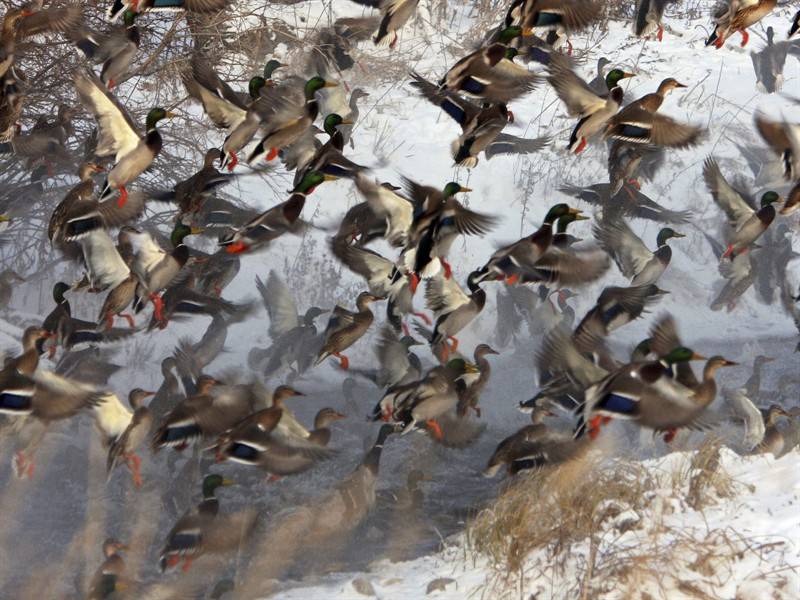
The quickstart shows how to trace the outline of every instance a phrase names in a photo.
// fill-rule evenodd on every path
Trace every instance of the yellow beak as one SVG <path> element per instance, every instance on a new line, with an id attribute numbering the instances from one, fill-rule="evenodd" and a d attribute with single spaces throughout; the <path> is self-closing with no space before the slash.
<path id="1" fill-rule="evenodd" d="M 334 181 L 340 179 L 337 176 L 328 174 L 324 174 L 324 180 L 327 181 Z"/>
<path id="2" fill-rule="evenodd" d="M 329 88 L 336 87 L 340 84 L 339 83 L 334 81 L 328 81 L 326 80 L 324 85 L 323 87 Z"/>
<path id="3" fill-rule="evenodd" d="M 202 233 L 206 230 L 202 227 L 192 227 L 190 228 L 191 234 L 197 235 L 196 234 Z"/>
<path id="4" fill-rule="evenodd" d="M 4 214 L 0 214 L 0 223 L 5 222 L 10 222 L 12 218 Z"/>
<path id="5" fill-rule="evenodd" d="M 171 111 L 166 111 L 165 114 L 165 118 L 173 118 L 177 116 L 177 114 Z"/>
<path id="6" fill-rule="evenodd" d="M 468 192 L 472 192 L 473 190 L 470 188 L 465 187 L 461 187 L 460 192 L 464 193 Z"/>
<path id="7" fill-rule="evenodd" d="M 235 485 L 236 482 L 234 480 L 230 479 L 224 478 L 221 485 L 224 486 L 228 486 Z"/>
<path id="8" fill-rule="evenodd" d="M 584 220 L 590 220 L 590 217 L 582 214 L 576 214 L 575 216 L 575 220 L 577 221 Z"/>

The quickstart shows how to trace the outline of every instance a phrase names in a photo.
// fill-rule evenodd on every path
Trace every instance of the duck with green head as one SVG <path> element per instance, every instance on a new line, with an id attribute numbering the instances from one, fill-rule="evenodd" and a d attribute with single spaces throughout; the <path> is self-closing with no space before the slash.
<path id="1" fill-rule="evenodd" d="M 507 104 L 513 100 L 531 91 L 540 80 L 538 76 L 512 61 L 517 51 L 513 48 L 509 48 L 507 44 L 519 36 L 529 35 L 530 32 L 519 27 L 514 26 L 503 29 L 498 36 L 498 42 L 483 47 L 462 58 L 451 68 L 439 82 L 441 89 L 464 93 L 491 103 Z"/>
<path id="2" fill-rule="evenodd" d="M 580 77 L 572 69 L 568 60 L 564 57 L 553 53 L 548 69 L 548 80 L 566 107 L 570 116 L 580 117 L 571 135 L 568 147 L 571 152 L 578 154 L 584 150 L 589 140 L 603 129 L 608 120 L 618 112 L 623 99 L 623 92 L 619 84 L 624 79 L 635 76 L 616 67 L 609 71 L 605 78 L 606 86 L 609 91 L 608 95 L 599 95 Z"/>
<path id="3" fill-rule="evenodd" d="M 759 209 L 755 210 L 744 196 L 728 183 L 721 171 L 717 162 L 710 156 L 704 163 L 703 173 L 706 186 L 715 202 L 723 211 L 728 219 L 730 231 L 728 245 L 720 259 L 730 258 L 732 261 L 736 256 L 748 250 L 754 244 L 773 222 L 777 214 L 776 205 L 785 201 L 777 192 L 771 190 L 767 191 L 761 196 Z"/>
<path id="4" fill-rule="evenodd" d="M 318 75 L 307 80 L 303 88 L 303 95 L 306 101 L 302 107 L 293 106 L 287 103 L 279 110 L 273 113 L 264 123 L 266 134 L 248 157 L 248 163 L 252 164 L 263 158 L 268 161 L 273 160 L 281 149 L 286 147 L 298 140 L 315 121 L 319 112 L 319 104 L 315 94 L 325 88 L 336 87 L 339 83 L 326 80 Z"/>
<path id="5" fill-rule="evenodd" d="M 295 180 L 300 181 L 308 173 L 314 171 L 337 177 L 353 178 L 366 168 L 353 162 L 343 156 L 342 151 L 344 144 L 344 136 L 338 128 L 343 125 L 351 125 L 352 121 L 343 118 L 334 112 L 324 117 L 323 128 L 330 138 L 327 142 L 319 147 L 310 161 L 303 169 L 298 170 Z"/>
<path id="6" fill-rule="evenodd" d="M 497 250 L 480 270 L 478 281 L 489 279 L 505 280 L 509 285 L 517 282 L 523 270 L 531 271 L 535 269 L 535 264 L 547 251 L 551 245 L 553 238 L 553 225 L 556 220 L 567 215 L 582 216 L 579 210 L 571 207 L 564 203 L 558 203 L 549 209 L 540 228 L 532 234 L 514 243 Z"/>
<path id="7" fill-rule="evenodd" d="M 152 108 L 148 113 L 146 119 L 146 132 L 143 137 L 132 125 L 133 121 L 119 102 L 113 97 L 99 78 L 92 73 L 79 71 L 75 78 L 75 88 L 82 103 L 92 112 L 98 127 L 98 142 L 96 153 L 98 157 L 114 156 L 116 162 L 109 172 L 100 199 L 104 200 L 119 191 L 118 207 L 124 207 L 128 194 L 126 187 L 152 165 L 162 148 L 162 137 L 156 125 L 162 120 L 174 117 L 174 113 L 159 107 Z"/>
<path id="8" fill-rule="evenodd" d="M 203 499 L 196 507 L 183 515 L 168 534 L 159 558 L 159 565 L 162 572 L 177 565 L 183 560 L 182 571 L 187 571 L 191 564 L 192 560 L 207 552 L 212 552 L 217 549 L 209 545 L 203 534 L 208 528 L 213 527 L 219 511 L 219 501 L 216 496 L 216 489 L 233 485 L 234 481 L 217 474 L 211 474 L 204 478 L 202 484 Z"/>
<path id="9" fill-rule="evenodd" d="M 637 236 L 626 222 L 621 218 L 612 219 L 606 218 L 594 225 L 594 235 L 601 245 L 615 261 L 623 275 L 631 280 L 631 286 L 644 286 L 656 283 L 671 262 L 672 250 L 666 243 L 670 239 L 686 237 L 669 227 L 662 228 L 657 235 L 657 247 L 656 251 L 650 251 L 641 239 Z"/>
<path id="10" fill-rule="evenodd" d="M 296 231 L 306 198 L 320 185 L 326 181 L 337 180 L 336 176 L 325 174 L 318 171 L 307 172 L 292 191 L 289 199 L 272 207 L 236 230 L 223 237 L 219 243 L 230 254 L 240 254 L 254 251 L 265 247 L 273 240 L 290 231 Z"/>
<path id="11" fill-rule="evenodd" d="M 159 321 L 163 321 L 163 302 L 159 293 L 170 285 L 175 279 L 188 260 L 190 255 L 189 247 L 184 242 L 187 236 L 202 233 L 203 229 L 187 225 L 179 220 L 171 233 L 170 238 L 173 248 L 172 252 L 166 253 L 154 242 L 149 234 L 138 232 L 129 228 L 128 235 L 139 237 L 141 241 L 136 244 L 137 249 L 131 271 L 140 274 L 134 300 L 134 310 L 137 314 L 146 306 L 148 298 L 154 305 L 154 317 Z"/>

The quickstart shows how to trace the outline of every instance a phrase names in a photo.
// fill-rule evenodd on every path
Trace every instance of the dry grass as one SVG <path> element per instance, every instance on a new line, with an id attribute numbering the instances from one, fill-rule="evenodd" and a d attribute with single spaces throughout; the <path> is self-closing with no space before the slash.
<path id="1" fill-rule="evenodd" d="M 674 513 L 703 510 L 742 489 L 720 466 L 720 441 L 710 438 L 686 460 L 672 463 L 673 467 L 658 471 L 636 462 L 605 461 L 595 456 L 569 464 L 559 469 L 530 474 L 512 481 L 492 506 L 480 512 L 468 527 L 468 548 L 474 559 L 488 559 L 491 575 L 485 588 L 484 597 L 533 597 L 542 592 L 545 597 L 600 598 L 606 594 L 627 598 L 666 598 L 669 590 L 680 590 L 686 597 L 715 598 L 714 592 L 730 578 L 733 566 L 747 554 L 758 553 L 762 548 L 730 529 L 671 527 L 668 517 Z"/>

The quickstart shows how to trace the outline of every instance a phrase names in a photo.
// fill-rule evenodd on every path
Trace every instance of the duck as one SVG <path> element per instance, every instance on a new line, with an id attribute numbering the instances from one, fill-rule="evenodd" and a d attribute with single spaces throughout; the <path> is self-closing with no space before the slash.
<path id="1" fill-rule="evenodd" d="M 486 302 L 486 293 L 480 286 L 480 271 L 474 271 L 467 276 L 467 287 L 469 294 L 465 293 L 455 280 L 441 275 L 427 280 L 425 292 L 426 306 L 437 315 L 433 331 L 429 341 L 432 349 L 445 363 L 449 355 L 457 350 L 458 341 L 455 336 L 475 319 L 482 311 Z"/>
<path id="2" fill-rule="evenodd" d="M 579 31 L 587 27 L 601 15 L 601 8 L 598 4 L 589 0 L 523 0 L 513 2 L 508 10 L 505 21 L 506 25 L 516 24 L 532 31 L 540 35 L 545 34 L 549 42 L 553 38 L 558 41 L 566 37 L 568 33 Z M 568 49 L 568 54 L 572 54 L 572 45 L 567 39 Z"/>
<path id="3" fill-rule="evenodd" d="M 582 220 L 589 220 L 585 215 L 568 213 L 568 214 L 560 216 L 556 222 L 556 230 L 551 241 L 551 245 L 556 248 L 562 249 L 566 249 L 583 240 L 567 232 L 567 229 L 571 223 Z"/>
<path id="4" fill-rule="evenodd" d="M 615 68 L 607 73 L 605 80 L 608 91 L 607 95 L 599 95 L 589 87 L 587 83 L 574 72 L 566 59 L 554 55 L 548 67 L 548 81 L 558 96 L 565 105 L 570 116 L 581 117 L 571 134 L 568 146 L 569 151 L 579 155 L 586 147 L 589 139 L 601 131 L 610 118 L 618 112 L 623 100 L 623 91 L 619 84 L 624 79 L 635 76 L 635 74 Z"/>
<path id="5" fill-rule="evenodd" d="M 715 202 L 726 214 L 731 232 L 728 236 L 728 245 L 720 259 L 730 258 L 732 261 L 737 255 L 746 251 L 759 239 L 774 220 L 778 212 L 774 206 L 784 201 L 775 191 L 770 190 L 761 195 L 761 208 L 755 210 L 742 194 L 732 187 L 724 177 L 716 161 L 709 157 L 704 163 L 703 173 L 706 186 Z"/>
<path id="6" fill-rule="evenodd" d="M 793 415 L 782 407 L 775 404 L 771 404 L 766 411 L 762 410 L 761 415 L 763 418 L 765 428 L 763 437 L 759 444 L 751 451 L 755 454 L 772 454 L 775 458 L 779 458 L 791 449 L 788 445 L 786 437 L 782 431 L 778 428 L 778 420 L 782 417 L 791 418 Z"/>
<path id="7" fill-rule="evenodd" d="M 255 427 L 250 418 L 239 425 L 231 432 L 223 436 L 225 441 L 217 451 L 217 460 L 228 460 L 239 463 L 256 466 L 270 473 L 270 480 L 274 481 L 282 477 L 299 474 L 308 470 L 317 464 L 333 456 L 332 452 L 327 448 L 331 435 L 330 424 L 346 417 L 332 408 L 322 408 L 314 418 L 314 427 L 306 439 L 275 435 L 274 430 L 281 417 L 274 415 L 275 407 L 254 414 Z"/>
<path id="8" fill-rule="evenodd" d="M 744 385 L 745 394 L 750 398 L 757 400 L 765 393 L 761 388 L 762 372 L 765 365 L 775 360 L 775 358 L 763 355 L 757 355 L 754 360 L 753 365 L 753 372 Z"/>
<path id="9" fill-rule="evenodd" d="M 531 411 L 531 422 L 500 442 L 489 459 L 482 475 L 487 478 L 493 478 L 504 467 L 509 475 L 515 475 L 522 471 L 559 465 L 579 457 L 589 448 L 586 437 L 576 440 L 571 435 L 554 430 L 545 423 L 545 419 L 556 414 L 542 402 L 537 402 Z"/>
<path id="10" fill-rule="evenodd" d="M 339 126 L 352 124 L 352 121 L 343 118 L 334 112 L 326 116 L 323 122 L 323 131 L 329 135 L 329 140 L 320 146 L 311 157 L 309 162 L 302 168 L 297 170 L 295 182 L 300 182 L 306 173 L 316 171 L 342 178 L 355 178 L 356 174 L 366 169 L 343 156 L 342 151 L 344 144 L 344 137 L 339 130 Z"/>
<path id="11" fill-rule="evenodd" d="M 219 244 L 230 254 L 240 254 L 253 252 L 263 248 L 275 239 L 286 233 L 299 230 L 303 223 L 300 218 L 306 199 L 320 184 L 337 179 L 335 176 L 313 171 L 304 176 L 302 180 L 293 190 L 289 199 L 270 208 L 237 229 L 222 236 Z"/>
<path id="12" fill-rule="evenodd" d="M 136 219 L 144 212 L 146 197 L 144 193 L 137 191 L 129 193 L 123 206 L 111 199 L 101 201 L 95 200 L 93 174 L 105 170 L 93 163 L 84 163 L 79 170 L 80 183 L 75 186 L 54 209 L 48 228 L 48 236 L 52 244 L 62 246 L 66 243 L 78 241 L 92 231 L 99 228 L 108 229 L 122 226 Z"/>
<path id="13" fill-rule="evenodd" d="M 494 104 L 489 103 L 479 106 L 451 92 L 443 91 L 417 73 L 411 71 L 412 85 L 430 102 L 441 107 L 443 111 L 461 126 L 462 134 L 450 145 L 455 164 L 472 169 L 478 164 L 478 155 L 483 151 L 487 159 L 502 153 L 528 154 L 541 150 L 549 144 L 549 138 L 526 139 L 501 132 L 513 118 L 505 104 L 498 103 Z"/>
<path id="14" fill-rule="evenodd" d="M 638 37 L 648 37 L 657 31 L 656 38 L 660 43 L 663 39 L 664 28 L 662 22 L 664 11 L 669 0 L 637 0 L 633 28 L 634 34 Z"/>
<path id="15" fill-rule="evenodd" d="M 462 92 L 470 96 L 482 99 L 487 102 L 505 104 L 532 91 L 540 80 L 539 76 L 516 64 L 513 60 L 517 53 L 517 49 L 507 46 L 512 40 L 522 35 L 531 33 L 519 26 L 508 26 L 500 32 L 497 43 L 482 47 L 459 60 L 439 81 L 440 89 L 455 92 Z"/>
<path id="16" fill-rule="evenodd" d="M 166 288 L 174 281 L 189 259 L 190 255 L 189 247 L 183 242 L 187 236 L 200 233 L 199 229 L 177 221 L 169 238 L 174 249 L 168 253 L 159 246 L 148 233 L 128 228 L 126 232 L 134 248 L 133 262 L 130 270 L 137 275 L 138 281 L 133 304 L 134 313 L 139 313 L 146 305 L 148 300 L 154 304 L 154 315 L 157 321 L 164 321 L 163 310 L 164 304 L 159 293 Z"/>
<path id="17" fill-rule="evenodd" d="M 797 148 L 798 144 L 797 139 L 797 125 L 786 122 L 776 122 L 769 119 L 761 112 L 756 112 L 754 119 L 757 130 L 763 139 L 771 149 L 781 160 L 784 170 L 784 176 L 787 180 L 796 182 L 800 177 L 800 152 Z M 785 207 L 787 210 L 786 214 L 792 214 L 800 205 L 796 202 Z"/>
<path id="18" fill-rule="evenodd" d="M 504 279 L 507 283 L 512 284 L 519 280 L 521 271 L 534 269 L 537 262 L 543 257 L 550 247 L 553 239 L 553 226 L 557 219 L 570 213 L 577 217 L 581 216 L 580 211 L 564 203 L 559 203 L 552 206 L 545 215 L 542 226 L 532 234 L 510 245 L 498 249 L 480 270 L 481 275 L 478 281 L 482 281 L 488 278 Z"/>
<path id="19" fill-rule="evenodd" d="M 144 405 L 144 400 L 155 395 L 157 392 L 144 390 L 140 388 L 133 388 L 128 395 L 128 401 L 133 412 L 127 415 L 128 421 L 125 426 L 111 442 L 108 448 L 107 462 L 106 467 L 109 478 L 120 461 L 124 461 L 131 473 L 135 487 L 141 487 L 142 481 L 140 469 L 141 465 L 141 459 L 135 452 L 144 446 L 153 423 L 153 419 L 148 407 Z"/>
<path id="20" fill-rule="evenodd" d="M 78 50 L 93 64 L 102 64 L 100 75 L 100 79 L 109 91 L 119 84 L 125 76 L 139 49 L 140 43 L 140 33 L 135 21 L 138 13 L 126 9 L 123 13 L 123 23 L 119 26 L 113 28 L 105 34 L 101 34 L 83 29 L 76 33 L 74 43 Z"/>
<path id="21" fill-rule="evenodd" d="M 661 82 L 655 92 L 647 94 L 625 106 L 619 113 L 619 117 L 622 118 L 626 116 L 628 111 L 632 111 L 635 109 L 642 109 L 650 113 L 657 113 L 666 98 L 673 90 L 687 88 L 687 86 L 679 82 L 674 77 L 668 77 Z"/>
<path id="22" fill-rule="evenodd" d="M 291 145 L 313 124 L 319 114 L 319 106 L 316 93 L 325 88 L 335 87 L 339 84 L 334 81 L 328 81 L 319 76 L 315 76 L 305 82 L 302 89 L 305 102 L 301 107 L 289 102 L 287 95 L 284 100 L 283 104 L 278 104 L 271 115 L 265 119 L 263 126 L 265 133 L 260 141 L 248 155 L 247 162 L 252 165 L 262 158 L 268 161 L 273 160 L 278 154 L 279 150 Z"/>
<path id="23" fill-rule="evenodd" d="M 235 303 L 224 299 L 216 295 L 207 295 L 197 289 L 194 274 L 189 274 L 185 280 L 172 285 L 165 290 L 161 297 L 163 304 L 160 320 L 154 313 L 147 327 L 147 331 L 151 331 L 156 328 L 164 329 L 170 320 L 179 320 L 198 315 L 204 315 L 212 317 L 223 315 L 234 321 L 241 321 L 252 307 L 250 303 Z"/>
<path id="24" fill-rule="evenodd" d="M 704 130 L 700 127 L 679 122 L 669 117 L 650 110 L 645 106 L 633 105 L 624 109 L 617 114 L 612 116 L 606 123 L 603 135 L 604 139 L 617 140 L 632 144 L 641 144 L 680 149 L 690 147 L 699 143 L 703 134 Z"/>
<path id="25" fill-rule="evenodd" d="M 784 66 L 789 47 L 789 42 L 774 43 L 774 28 L 770 26 L 766 29 L 767 44 L 759 53 L 752 52 L 750 54 L 756 76 L 756 86 L 758 90 L 767 93 L 775 93 L 782 88 L 784 78 L 783 73 Z"/>
<path id="26" fill-rule="evenodd" d="M 104 560 L 93 576 L 90 585 L 87 600 L 104 600 L 115 595 L 127 591 L 129 583 L 125 580 L 126 568 L 125 561 L 121 553 L 128 550 L 127 546 L 114 538 L 107 538 L 102 545 Z"/>
<path id="27" fill-rule="evenodd" d="M 115 164 L 108 172 L 106 182 L 100 196 L 101 201 L 109 197 L 117 190 L 119 193 L 118 204 L 120 208 L 124 206 L 128 197 L 127 186 L 152 165 L 161 150 L 162 139 L 156 125 L 164 119 L 173 118 L 175 114 L 160 107 L 153 108 L 148 112 L 145 125 L 146 132 L 143 137 L 136 129 L 130 116 L 121 104 L 111 95 L 95 73 L 78 71 L 75 77 L 75 88 L 82 102 L 94 116 L 98 129 L 98 142 L 94 154 L 100 158 L 114 156 Z"/>
<path id="28" fill-rule="evenodd" d="M 607 94 L 609 90 L 606 83 L 606 68 L 612 63 L 606 56 L 601 56 L 597 62 L 597 74 L 588 84 L 589 88 L 598 95 L 603 95 Z"/>
<path id="29" fill-rule="evenodd" d="M 612 190 L 610 183 L 599 183 L 584 187 L 580 186 L 568 185 L 561 186 L 557 191 L 596 206 L 602 206 L 606 215 L 625 216 L 669 224 L 678 225 L 690 222 L 693 213 L 687 210 L 671 210 L 667 209 L 634 187 L 624 182 L 617 194 L 611 194 Z"/>
<path id="30" fill-rule="evenodd" d="M 472 211 L 455 198 L 456 194 L 473 191 L 455 182 L 450 182 L 441 190 L 404 178 L 405 187 L 414 205 L 414 219 L 408 234 L 403 254 L 404 263 L 411 273 L 411 291 L 415 292 L 420 279 L 431 278 L 443 269 L 445 278 L 450 278 L 452 272 L 446 257 L 453 243 L 459 235 L 485 235 L 497 223 L 494 216 Z"/>
<path id="31" fill-rule="evenodd" d="M 367 379 L 383 390 L 418 380 L 423 374 L 421 359 L 410 349 L 414 346 L 422 345 L 417 339 L 407 333 L 400 338 L 392 325 L 386 325 L 381 328 L 378 340 L 374 346 L 374 350 L 380 366 L 375 369 L 351 369 L 352 373 Z"/>
<path id="32" fill-rule="evenodd" d="M 786 38 L 791 38 L 800 28 L 800 11 L 798 11 L 792 19 L 791 25 L 788 33 Z"/>
<path id="33" fill-rule="evenodd" d="M 229 131 L 222 146 L 222 166 L 230 172 L 234 170 L 239 161 L 238 154 L 259 131 L 268 107 L 265 91 L 277 85 L 273 80 L 274 72 L 285 65 L 274 59 L 270 59 L 265 65 L 263 76 L 252 77 L 249 81 L 247 95 L 236 92 L 214 72 L 210 65 L 214 63 L 207 57 L 198 53 L 192 59 L 190 71 L 183 74 L 182 81 L 190 97 L 200 102 L 206 114 L 217 128 Z"/>
<path id="34" fill-rule="evenodd" d="M 657 283 L 669 265 L 672 257 L 672 250 L 666 242 L 670 239 L 686 237 L 668 226 L 659 230 L 656 239 L 657 250 L 650 251 L 624 220 L 620 219 L 604 219 L 596 223 L 593 229 L 594 236 L 613 259 L 624 276 L 629 278 L 631 287 L 644 286 Z"/>
<path id="35" fill-rule="evenodd" d="M 159 567 L 162 572 L 177 565 L 183 560 L 182 568 L 184 572 L 188 571 L 192 561 L 205 553 L 220 551 L 224 548 L 211 543 L 221 537 L 219 530 L 216 536 L 210 535 L 218 520 L 219 502 L 216 496 L 216 489 L 234 485 L 234 481 L 223 477 L 218 474 L 211 474 L 204 477 L 202 484 L 203 499 L 195 508 L 187 512 L 180 518 L 167 535 L 159 557 Z"/>
<path id="36" fill-rule="evenodd" d="M 375 421 L 381 419 L 394 422 L 398 426 L 402 424 L 401 433 L 407 433 L 416 428 L 418 423 L 422 423 L 435 439 L 444 440 L 444 433 L 437 419 L 456 409 L 459 401 L 458 386 L 459 379 L 466 376 L 479 374 L 477 367 L 462 358 L 453 358 L 427 372 L 420 380 L 391 388 L 381 399 L 371 413 L 370 418 Z"/>
<path id="37" fill-rule="evenodd" d="M 746 3 L 739 0 L 729 0 L 728 5 L 721 6 L 715 13 L 713 17 L 714 30 L 705 43 L 706 47 L 713 44 L 717 49 L 722 48 L 729 36 L 737 31 L 742 35 L 741 47 L 745 47 L 750 39 L 747 29 L 761 20 L 774 10 L 777 5 L 777 0 L 754 0 Z"/>
<path id="38" fill-rule="evenodd" d="M 285 366 L 289 366 L 299 375 L 303 374 L 313 363 L 323 342 L 323 335 L 318 331 L 316 321 L 322 315 L 330 311 L 313 305 L 303 313 L 299 313 L 295 299 L 286 284 L 275 271 L 271 270 L 265 282 L 257 276 L 256 285 L 269 317 L 268 335 L 273 343 L 266 349 L 253 348 L 248 355 L 248 365 L 263 372 L 264 377 L 269 377 Z"/>
<path id="39" fill-rule="evenodd" d="M 230 4 L 232 0 L 114 0 L 107 12 L 108 19 L 113 22 L 126 12 L 131 11 L 137 14 L 152 11 L 185 11 L 192 14 L 218 13 L 225 10 Z"/>
<path id="40" fill-rule="evenodd" d="M 358 173 L 354 180 L 356 189 L 366 201 L 367 206 L 374 217 L 385 224 L 385 229 L 380 235 L 386 239 L 389 244 L 395 247 L 403 247 L 406 243 L 414 218 L 415 207 L 413 202 L 402 195 L 397 193 L 401 188 L 388 182 L 380 183 L 364 173 Z"/>
<path id="41" fill-rule="evenodd" d="M 357 4 L 381 10 L 377 25 L 377 30 L 372 38 L 375 45 L 388 45 L 391 49 L 395 49 L 398 39 L 398 33 L 415 13 L 419 0 L 391 0 L 387 1 L 375 0 L 352 0 Z M 372 24 L 371 20 L 365 20 L 365 24 Z M 374 30 L 375 26 L 370 28 Z"/>
<path id="42" fill-rule="evenodd" d="M 129 307 L 136 297 L 136 291 L 139 285 L 139 281 L 136 275 L 132 271 L 129 275 L 108 292 L 98 315 L 98 323 L 104 323 L 107 331 L 112 329 L 114 324 L 114 318 L 118 317 L 125 319 L 131 329 L 136 328 L 134 314 L 123 312 Z"/>
<path id="43" fill-rule="evenodd" d="M 665 163 L 665 148 L 657 146 L 649 146 L 641 144 L 632 144 L 617 140 L 613 140 L 610 145 L 608 159 L 609 187 L 609 196 L 616 197 L 624 189 L 629 200 L 635 200 L 635 193 L 631 190 L 631 186 L 638 193 L 642 186 L 641 179 L 652 181 L 657 173 Z"/>
<path id="44" fill-rule="evenodd" d="M 216 189 L 231 182 L 236 175 L 224 174 L 217 170 L 214 165 L 216 161 L 223 159 L 223 152 L 218 148 L 211 148 L 206 151 L 203 160 L 203 166 L 187 179 L 177 182 L 172 190 L 159 192 L 153 195 L 158 201 L 171 202 L 177 204 L 180 216 L 189 213 L 198 214 L 203 210 L 206 200 L 213 195 Z"/>
<path id="45" fill-rule="evenodd" d="M 598 337 L 604 339 L 613 331 L 639 318 L 650 307 L 663 297 L 667 292 L 658 288 L 655 284 L 644 284 L 636 286 L 625 287 L 609 286 L 603 289 L 594 306 L 588 311 L 576 328 L 573 336 L 574 340 L 580 340 L 586 335 L 594 338 Z"/>
<path id="46" fill-rule="evenodd" d="M 486 357 L 490 355 L 498 355 L 500 353 L 487 344 L 483 343 L 476 346 L 473 352 L 473 364 L 477 367 L 479 374 L 475 380 L 465 387 L 463 391 L 459 396 L 459 402 L 457 408 L 457 414 L 461 417 L 465 417 L 470 409 L 480 418 L 481 414 L 481 410 L 478 404 L 482 393 L 490 381 L 492 371 L 491 364 Z"/>
<path id="47" fill-rule="evenodd" d="M 349 359 L 341 353 L 362 338 L 374 321 L 374 315 L 368 306 L 373 302 L 383 300 L 383 298 L 366 291 L 360 293 L 356 299 L 356 306 L 357 312 L 352 312 L 339 305 L 335 306 L 324 333 L 324 342 L 315 362 L 316 366 L 330 356 L 338 358 L 343 369 L 349 369 Z"/>
<path id="48" fill-rule="evenodd" d="M 122 256 L 118 247 L 104 228 L 90 230 L 87 235 L 82 236 L 78 239 L 86 271 L 85 278 L 85 285 L 92 291 L 97 293 L 116 288 L 131 275 L 131 271 L 126 261 Z M 120 231 L 117 238 L 120 246 L 128 244 L 128 231 L 123 227 Z"/>

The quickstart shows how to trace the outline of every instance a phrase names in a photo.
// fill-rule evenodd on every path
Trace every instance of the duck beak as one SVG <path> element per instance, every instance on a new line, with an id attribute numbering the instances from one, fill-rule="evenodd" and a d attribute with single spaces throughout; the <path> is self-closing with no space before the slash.
<path id="1" fill-rule="evenodd" d="M 462 193 L 472 192 L 473 191 L 471 188 L 465 187 L 461 187 L 459 191 Z"/>
<path id="2" fill-rule="evenodd" d="M 198 234 L 202 233 L 206 230 L 205 229 L 201 227 L 191 227 L 190 230 L 191 234 L 197 235 Z"/>
<path id="3" fill-rule="evenodd" d="M 679 232 L 674 232 L 673 235 L 673 237 L 678 238 L 682 238 L 686 237 L 685 234 L 677 233 Z"/>
<path id="4" fill-rule="evenodd" d="M 341 125 L 353 125 L 354 123 L 352 120 L 348 119 L 343 119 L 340 124 Z"/>
<path id="5" fill-rule="evenodd" d="M 11 220 L 12 219 L 8 216 L 4 214 L 0 214 L 0 223 L 5 222 L 10 222 Z"/>
<path id="6" fill-rule="evenodd" d="M 690 359 L 691 360 L 706 360 L 707 358 L 706 356 L 699 354 L 695 352 L 696 353 L 693 353 Z"/>
<path id="7" fill-rule="evenodd" d="M 590 217 L 586 215 L 580 214 L 576 214 L 575 217 L 575 221 L 588 220 L 590 220 Z"/>
<path id="8" fill-rule="evenodd" d="M 144 391 L 143 394 L 144 397 L 150 397 L 155 395 L 157 393 L 154 391 Z"/>
<path id="9" fill-rule="evenodd" d="M 221 485 L 224 486 L 228 486 L 235 485 L 236 482 L 234 480 L 226 478 L 224 478 Z"/>
<path id="10" fill-rule="evenodd" d="M 581 210 L 576 208 L 570 207 L 568 210 L 568 214 L 579 216 L 577 215 L 581 215 Z"/>
<path id="11" fill-rule="evenodd" d="M 728 367 L 737 366 L 740 364 L 734 361 L 724 360 L 722 366 L 724 367 Z"/>
<path id="12" fill-rule="evenodd" d="M 532 36 L 534 34 L 534 30 L 531 28 L 523 28 L 522 31 L 521 36 L 524 37 Z"/>
<path id="13" fill-rule="evenodd" d="M 325 174 L 324 175 L 324 181 L 334 181 L 339 179 L 339 177 L 335 175 Z"/>
<path id="14" fill-rule="evenodd" d="M 495 355 L 499 355 L 500 353 L 492 348 L 490 348 L 485 352 L 488 354 Z"/>
<path id="15" fill-rule="evenodd" d="M 29 9 L 22 9 L 21 13 L 20 13 L 22 17 L 27 17 L 31 16 L 35 14 L 34 11 L 33 11 Z"/>
<path id="16" fill-rule="evenodd" d="M 307 395 L 297 390 L 293 390 L 292 395 L 293 396 L 305 396 Z"/>
<path id="17" fill-rule="evenodd" d="M 323 87 L 327 88 L 338 87 L 339 83 L 334 81 L 328 81 L 326 80 L 324 85 Z"/>
<path id="18" fill-rule="evenodd" d="M 677 82 L 675 84 L 676 89 L 677 88 L 687 88 L 688 86 L 684 84 Z"/>
<path id="19" fill-rule="evenodd" d="M 623 72 L 622 78 L 630 78 L 635 76 L 635 74 L 633 73 L 627 72 Z"/>
<path id="20" fill-rule="evenodd" d="M 347 416 L 341 413 L 337 412 L 336 412 L 332 415 L 334 420 L 341 420 L 347 418 Z"/>
<path id="21" fill-rule="evenodd" d="M 166 111 L 165 114 L 165 118 L 173 118 L 177 116 L 177 114 L 171 111 Z"/>

